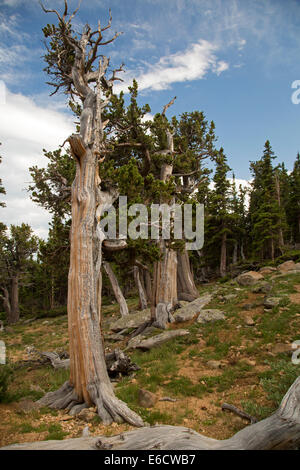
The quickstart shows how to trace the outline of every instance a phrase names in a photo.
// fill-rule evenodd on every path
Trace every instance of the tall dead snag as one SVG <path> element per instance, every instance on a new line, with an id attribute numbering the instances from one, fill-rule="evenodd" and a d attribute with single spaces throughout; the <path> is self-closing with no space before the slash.
<path id="1" fill-rule="evenodd" d="M 138 266 L 134 266 L 133 270 L 135 283 L 138 291 L 140 303 L 140 309 L 143 310 L 147 308 L 147 298 L 145 290 L 143 281 L 141 278 L 141 272 Z"/>
<path id="2" fill-rule="evenodd" d="M 106 260 L 104 263 L 103 261 L 103 266 L 107 275 L 109 279 L 116 299 L 118 303 L 120 308 L 120 312 L 121 316 L 124 316 L 129 314 L 128 307 L 125 299 L 121 289 L 119 285 L 118 279 L 116 277 L 111 267 L 110 262 L 109 264 Z"/>
<path id="3" fill-rule="evenodd" d="M 104 423 L 119 422 L 124 421 L 139 426 L 143 425 L 142 419 L 122 402 L 116 398 L 108 376 L 105 361 L 103 340 L 101 332 L 102 243 L 105 237 L 100 225 L 101 215 L 114 201 L 118 195 L 114 188 L 101 189 L 101 180 L 99 176 L 99 167 L 104 150 L 102 112 L 108 103 L 117 71 L 107 80 L 106 75 L 110 61 L 98 50 L 116 39 L 118 32 L 109 40 L 103 40 L 103 32 L 111 27 L 111 15 L 108 25 L 102 28 L 99 21 L 98 29 L 93 32 L 88 24 L 80 35 L 74 34 L 71 23 L 75 13 L 68 15 L 68 4 L 65 0 L 65 9 L 62 16 L 56 11 L 43 8 L 46 13 L 55 13 L 58 18 L 58 26 L 48 25 L 44 30 L 45 37 L 51 40 L 45 59 L 47 66 L 46 70 L 53 78 L 54 93 L 60 89 L 81 101 L 82 107 L 80 118 L 80 133 L 71 135 L 68 140 L 76 165 L 76 175 L 73 183 L 71 200 L 72 212 L 70 267 L 68 281 L 68 321 L 70 352 L 70 380 L 57 391 L 46 395 L 40 402 L 52 407 L 70 409 L 75 405 L 82 402 L 96 405 L 98 412 Z"/>

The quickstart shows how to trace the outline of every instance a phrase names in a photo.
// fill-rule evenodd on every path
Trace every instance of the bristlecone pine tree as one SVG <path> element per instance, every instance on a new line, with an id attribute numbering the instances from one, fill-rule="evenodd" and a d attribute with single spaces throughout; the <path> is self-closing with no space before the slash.
<path id="1" fill-rule="evenodd" d="M 85 26 L 81 34 L 74 33 L 71 22 L 77 10 L 69 16 L 67 0 L 62 16 L 57 10 L 48 10 L 43 6 L 45 13 L 54 12 L 59 20 L 57 25 L 49 24 L 42 30 L 48 43 L 47 52 L 44 57 L 47 65 L 45 70 L 52 78 L 51 84 L 55 87 L 54 93 L 61 89 L 70 95 L 72 100 L 75 96 L 81 101 L 80 130 L 79 134 L 72 134 L 67 140 L 70 145 L 71 153 L 76 163 L 76 173 L 72 188 L 71 204 L 72 208 L 72 224 L 70 238 L 70 266 L 68 282 L 68 316 L 70 359 L 70 380 L 57 391 L 46 395 L 41 401 L 51 407 L 71 409 L 76 404 L 83 403 L 96 405 L 98 413 L 104 423 L 125 421 L 137 426 L 143 426 L 143 420 L 115 396 L 106 368 L 103 341 L 101 330 L 101 285 L 102 245 L 104 238 L 100 225 L 100 220 L 105 208 L 114 202 L 118 195 L 115 188 L 107 186 L 102 189 L 99 171 L 105 151 L 103 130 L 106 124 L 102 119 L 102 114 L 109 101 L 114 81 L 118 79 L 117 74 L 122 68 L 114 70 L 110 78 L 106 76 L 109 65 L 109 59 L 103 55 L 102 47 L 114 41 L 119 33 L 108 39 L 104 39 L 103 33 L 111 28 L 111 16 L 107 26 L 101 27 L 99 22 L 97 30 L 93 31 L 89 25 Z"/>

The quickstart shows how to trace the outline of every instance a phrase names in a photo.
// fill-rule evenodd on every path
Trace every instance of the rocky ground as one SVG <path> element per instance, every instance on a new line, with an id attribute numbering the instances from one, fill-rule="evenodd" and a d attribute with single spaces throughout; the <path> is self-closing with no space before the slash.
<path id="1" fill-rule="evenodd" d="M 265 267 L 258 272 L 248 272 L 231 281 L 208 284 L 199 287 L 199 299 L 191 303 L 181 302 L 181 307 L 174 312 L 175 321 L 164 331 L 151 327 L 132 338 L 132 333 L 150 317 L 150 311 L 137 312 L 137 299 L 129 299 L 130 318 L 120 319 L 116 304 L 104 308 L 104 330 L 107 352 L 120 347 L 140 368 L 126 377 L 116 377 L 114 382 L 116 394 L 151 424 L 158 423 L 188 426 L 205 435 L 221 439 L 229 437 L 242 428 L 248 425 L 249 421 L 221 408 L 223 403 L 230 403 L 260 420 L 272 413 L 291 384 L 300 373 L 300 366 L 291 362 L 293 342 L 300 339 L 300 265 L 289 261 L 276 268 Z M 63 412 L 36 407 L 35 401 L 48 391 L 57 389 L 68 377 L 68 370 L 54 368 L 49 364 L 36 364 L 35 350 L 64 352 L 68 349 L 67 320 L 63 317 L 45 318 L 32 321 L 28 319 L 15 326 L 0 332 L 0 339 L 6 342 L 8 359 L 14 369 L 14 375 L 4 402 L 0 403 L 0 446 L 18 442 L 78 437 L 87 432 L 91 435 L 114 435 L 131 428 L 125 424 L 105 427 L 101 423 L 94 409 L 86 409 L 76 416 L 71 416 Z"/>

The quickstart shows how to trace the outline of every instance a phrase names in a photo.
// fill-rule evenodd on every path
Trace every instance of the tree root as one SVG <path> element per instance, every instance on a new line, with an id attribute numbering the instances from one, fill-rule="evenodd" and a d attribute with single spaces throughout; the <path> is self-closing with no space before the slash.
<path id="1" fill-rule="evenodd" d="M 88 387 L 89 395 L 97 408 L 97 412 L 104 424 L 108 425 L 114 422 L 121 423 L 126 422 L 134 426 L 140 427 L 144 425 L 143 421 L 136 413 L 129 409 L 127 405 L 116 397 L 115 396 L 111 387 L 111 384 L 102 384 L 98 386 L 93 384 Z M 49 392 L 37 402 L 40 405 L 55 409 L 64 409 L 73 415 L 77 414 L 88 405 L 79 400 L 77 395 L 72 385 L 67 380 L 57 391 Z"/>

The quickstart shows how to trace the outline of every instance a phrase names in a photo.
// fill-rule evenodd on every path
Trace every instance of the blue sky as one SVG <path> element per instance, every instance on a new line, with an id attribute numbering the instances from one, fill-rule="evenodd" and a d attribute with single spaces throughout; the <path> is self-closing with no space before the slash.
<path id="1" fill-rule="evenodd" d="M 95 25 L 99 17 L 103 25 L 107 21 L 109 6 L 113 16 L 112 30 L 125 32 L 112 46 L 106 46 L 104 53 L 110 56 L 112 65 L 125 64 L 124 84 L 118 87 L 125 89 L 134 76 L 138 79 L 141 90 L 140 101 L 149 103 L 154 114 L 176 94 L 177 99 L 168 116 L 194 110 L 202 110 L 208 119 L 215 121 L 217 136 L 238 179 L 249 179 L 249 161 L 261 157 L 265 140 L 269 139 L 279 162 L 283 161 L 291 169 L 299 147 L 300 106 L 292 103 L 292 82 L 300 78 L 299 62 L 300 52 L 300 1 L 293 0 L 83 0 L 75 22 L 78 31 L 87 22 Z M 40 235 L 44 235 L 49 216 L 31 204 L 24 189 L 30 179 L 27 169 L 33 163 L 44 165 L 41 148 L 56 149 L 72 130 L 73 119 L 66 113 L 63 94 L 50 99 L 42 57 L 44 49 L 41 27 L 56 20 L 54 15 L 43 13 L 37 0 L 0 0 L 0 78 L 6 85 L 6 102 L 0 105 L 0 137 L 3 162 L 1 170 L 3 182 L 7 190 L 7 209 L 2 211 L 6 223 L 20 223 L 25 214 Z M 63 4 L 63 0 L 46 0 L 45 6 L 59 9 Z M 69 5 L 74 9 L 78 2 L 71 0 Z"/>

